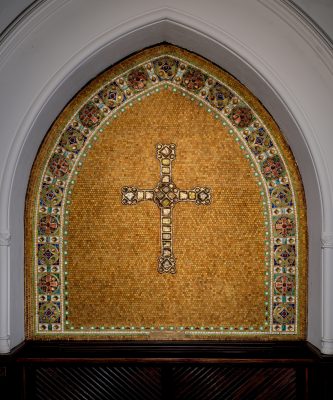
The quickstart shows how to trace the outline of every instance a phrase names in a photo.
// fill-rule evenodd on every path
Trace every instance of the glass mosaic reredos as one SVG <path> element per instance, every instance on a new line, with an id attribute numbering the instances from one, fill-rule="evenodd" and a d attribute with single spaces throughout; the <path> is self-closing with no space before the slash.
<path id="1" fill-rule="evenodd" d="M 300 307 L 305 308 L 305 304 L 300 304 L 299 285 L 300 267 L 304 276 L 305 263 L 300 259 L 300 231 L 305 229 L 306 220 L 300 221 L 297 199 L 303 195 L 295 193 L 294 182 L 300 178 L 290 174 L 290 155 L 278 144 L 270 127 L 267 123 L 267 116 L 263 117 L 251 106 L 247 96 L 243 95 L 240 84 L 232 78 L 223 81 L 223 76 L 218 76 L 205 69 L 206 61 L 202 62 L 200 58 L 171 46 L 164 45 L 148 51 L 129 67 L 125 66 L 124 71 L 108 81 L 106 72 L 103 82 L 85 96 L 85 100 L 73 106 L 74 111 L 62 131 L 58 133 L 52 149 L 43 159 L 44 169 L 39 172 L 36 204 L 33 211 L 32 246 L 32 269 L 33 288 L 29 302 L 28 331 L 32 337 L 89 337 L 136 338 L 153 338 L 156 331 L 162 334 L 167 333 L 169 338 L 216 338 L 245 336 L 251 338 L 302 336 L 304 332 L 304 321 L 300 321 Z M 72 324 L 68 309 L 68 249 L 67 235 L 70 222 L 69 209 L 78 174 L 95 143 L 114 119 L 125 118 L 127 108 L 132 108 L 149 96 L 157 96 L 164 91 L 171 91 L 189 99 L 195 107 L 204 108 L 211 117 L 220 123 L 234 139 L 247 160 L 257 181 L 264 211 L 265 227 L 265 275 L 263 279 L 266 314 L 261 326 L 195 326 L 187 325 L 153 326 L 119 325 L 79 327 Z M 126 181 L 119 189 L 119 201 L 126 205 L 143 200 L 146 195 L 155 199 L 154 188 L 148 189 L 133 188 Z M 163 233 L 163 214 L 174 200 L 164 194 L 163 200 L 170 202 L 161 205 L 161 250 L 163 255 L 163 234 L 172 236 L 172 223 L 166 225 Z M 160 259 L 160 272 L 167 272 L 176 267 L 172 248 L 169 257 Z M 202 205 L 211 194 L 207 187 L 197 187 L 198 191 L 193 190 L 194 202 L 202 196 Z M 191 190 L 184 190 L 176 194 L 186 196 L 190 196 Z M 164 159 L 161 155 L 161 180 Z M 196 184 L 209 186 L 209 182 L 199 182 Z M 181 149 L 177 148 L 177 157 L 181 157 Z M 171 177 L 171 169 L 164 174 Z M 163 268 L 165 260 L 169 263 Z"/>

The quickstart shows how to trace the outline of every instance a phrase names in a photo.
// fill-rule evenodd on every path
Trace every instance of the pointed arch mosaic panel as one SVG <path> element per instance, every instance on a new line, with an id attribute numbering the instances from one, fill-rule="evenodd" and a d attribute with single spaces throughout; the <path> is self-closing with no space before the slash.
<path id="1" fill-rule="evenodd" d="M 161 45 L 140 52 L 106 71 L 86 86 L 61 113 L 44 140 L 32 170 L 26 208 L 26 328 L 28 338 L 173 339 L 299 339 L 305 336 L 307 239 L 305 205 L 302 184 L 294 158 L 279 129 L 262 105 L 243 85 L 226 72 L 200 57 L 171 45 Z"/>

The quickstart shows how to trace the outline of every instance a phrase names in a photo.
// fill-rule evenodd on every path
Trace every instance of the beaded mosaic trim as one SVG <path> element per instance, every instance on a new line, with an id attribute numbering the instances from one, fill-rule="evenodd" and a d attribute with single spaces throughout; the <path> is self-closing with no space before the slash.
<path id="1" fill-rule="evenodd" d="M 101 87 L 77 109 L 64 130 L 59 133 L 59 138 L 48 158 L 39 183 L 39 192 L 34 219 L 34 236 L 35 326 L 35 333 L 49 336 L 62 334 L 127 335 L 148 335 L 155 331 L 184 333 L 188 335 L 257 335 L 296 334 L 298 329 L 298 220 L 293 185 L 283 157 L 268 128 L 240 94 L 223 82 L 184 58 L 169 53 L 151 58 L 128 70 Z M 266 262 L 265 293 L 266 321 L 260 328 L 215 326 L 211 327 L 179 326 L 144 327 L 134 326 L 102 326 L 74 328 L 68 315 L 67 263 L 67 226 L 69 222 L 68 208 L 79 170 L 98 136 L 103 134 L 103 126 L 108 125 L 112 119 L 121 117 L 127 108 L 132 107 L 144 97 L 156 94 L 163 90 L 171 90 L 189 98 L 195 104 L 206 109 L 209 114 L 229 130 L 254 171 L 264 206 L 266 233 Z M 150 200 L 156 203 L 161 213 L 161 256 L 158 262 L 158 271 L 175 273 L 176 269 L 175 258 L 172 247 L 172 209 L 176 202 L 189 201 L 209 206 L 211 199 L 210 189 L 201 186 L 188 190 L 178 189 L 172 180 L 171 165 L 175 158 L 176 144 L 157 144 L 157 157 L 160 162 L 161 177 L 155 188 L 145 189 L 125 186 L 120 189 L 120 200 L 125 205 L 132 205 L 145 200 Z"/>

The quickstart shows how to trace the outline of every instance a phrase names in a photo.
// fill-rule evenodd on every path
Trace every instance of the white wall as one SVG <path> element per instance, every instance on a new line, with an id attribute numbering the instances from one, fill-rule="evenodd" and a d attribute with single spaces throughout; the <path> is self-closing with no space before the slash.
<path id="1" fill-rule="evenodd" d="M 293 0 L 294 3 L 303 10 L 306 14 L 310 16 L 319 27 L 333 40 L 333 0 Z"/>
<path id="2" fill-rule="evenodd" d="M 284 0 L 293 3 L 302 10 L 325 32 L 333 40 L 333 0 Z M 31 7 L 36 7 L 45 0 L 0 0 L 0 33 L 12 23 L 15 19 L 26 11 Z"/>
<path id="3" fill-rule="evenodd" d="M 1 128 L 0 169 L 0 352 L 6 352 L 24 339 L 23 298 L 23 229 L 24 199 L 31 166 L 40 144 L 51 123 L 69 99 L 88 81 L 106 67 L 133 52 L 162 41 L 167 41 L 197 52 L 229 71 L 239 79 L 264 103 L 284 132 L 298 162 L 305 188 L 308 208 L 310 256 L 309 265 L 309 290 L 308 339 L 325 353 L 333 353 L 333 316 L 329 306 L 333 302 L 331 287 L 333 283 L 333 227 L 332 174 L 333 170 L 331 120 L 333 97 L 333 53 L 308 24 L 283 1 L 269 0 L 208 0 L 202 3 L 185 0 L 142 0 L 135 2 L 128 0 L 56 0 L 43 3 L 10 34 L 0 48 L 0 114 Z"/>
<path id="4" fill-rule="evenodd" d="M 30 0 L 0 0 L 0 34 L 11 23 L 29 6 L 34 2 Z"/>

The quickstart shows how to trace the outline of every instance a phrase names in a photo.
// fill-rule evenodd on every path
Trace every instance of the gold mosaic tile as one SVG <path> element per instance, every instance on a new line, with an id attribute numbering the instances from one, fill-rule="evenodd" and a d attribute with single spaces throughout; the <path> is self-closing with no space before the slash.
<path id="1" fill-rule="evenodd" d="M 302 185 L 294 159 L 274 121 L 246 88 L 225 72 L 203 59 L 173 46 L 161 45 L 144 51 L 126 60 L 99 76 L 80 92 L 59 116 L 42 145 L 32 172 L 27 199 L 26 224 L 26 328 L 28 338 L 99 338 L 242 339 L 299 339 L 305 336 L 307 242 L 305 206 Z"/>
<path id="2" fill-rule="evenodd" d="M 264 264 L 264 226 L 263 209 L 257 183 L 247 161 L 234 140 L 223 127 L 203 110 L 193 106 L 190 101 L 169 91 L 164 91 L 143 101 L 139 108 L 128 109 L 126 117 L 118 119 L 105 129 L 81 168 L 69 208 L 70 220 L 68 237 L 69 307 L 70 319 L 74 326 L 107 325 L 124 326 L 154 326 L 173 325 L 177 326 L 258 325 L 263 324 L 265 311 L 263 290 Z M 177 157 L 173 163 L 173 177 L 179 187 L 193 187 L 199 182 L 208 183 L 214 194 L 211 206 L 202 208 L 190 203 L 178 204 L 173 211 L 174 249 L 177 260 L 177 275 L 162 276 L 155 270 L 160 254 L 160 210 L 154 203 L 142 202 L 136 206 L 126 207 L 121 203 L 120 191 L 124 183 L 143 188 L 154 187 L 159 177 L 159 163 L 155 156 L 155 144 L 171 142 L 177 143 Z M 257 300 L 247 307 L 249 293 Z M 239 171 L 244 171 L 248 178 L 239 180 Z M 92 223 L 97 229 L 87 231 L 85 227 Z M 231 300 L 227 313 L 222 311 Z M 86 305 L 85 312 L 81 313 L 82 304 Z M 82 246 L 90 251 L 78 251 Z M 163 218 L 168 225 L 171 218 Z M 207 132 L 203 141 L 202 131 Z"/>

